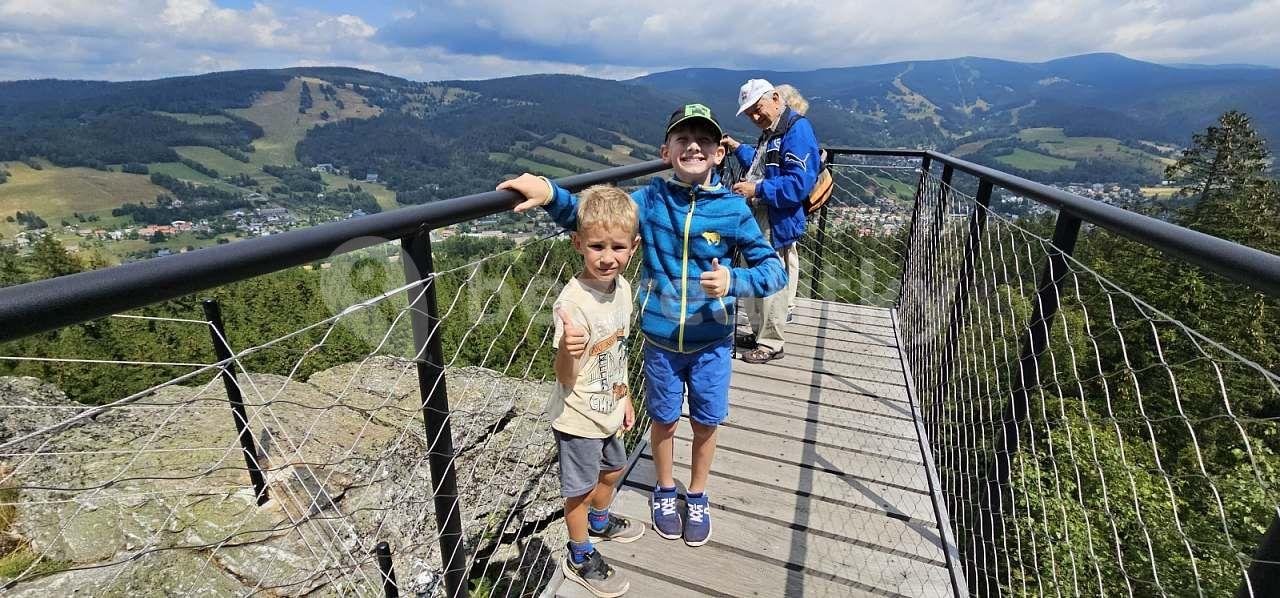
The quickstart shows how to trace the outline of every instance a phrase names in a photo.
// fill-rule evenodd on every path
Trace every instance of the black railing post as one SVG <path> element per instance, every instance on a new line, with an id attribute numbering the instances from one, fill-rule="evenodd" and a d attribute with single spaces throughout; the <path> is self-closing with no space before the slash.
<path id="1" fill-rule="evenodd" d="M 825 245 L 828 216 L 828 207 L 830 199 L 821 206 L 818 221 L 818 229 L 816 245 L 814 251 L 814 259 L 809 282 L 811 299 L 818 299 L 818 285 L 821 275 L 823 263 L 823 249 Z M 826 152 L 824 167 L 828 167 L 835 163 L 835 153 Z M 833 187 L 835 174 L 832 170 Z"/>
<path id="2" fill-rule="evenodd" d="M 1047 349 L 1053 319 L 1060 305 L 1060 286 L 1068 271 L 1067 257 L 1073 253 L 1082 223 L 1081 219 L 1061 210 L 1057 216 L 1054 233 L 1044 269 L 1038 285 L 1030 319 L 1020 345 L 1019 378 L 1000 417 L 1001 435 L 995 442 L 995 452 L 987 483 L 985 500 L 980 503 L 979 509 L 988 509 L 990 514 L 978 517 L 984 527 L 981 536 L 985 542 L 989 542 L 989 557 L 994 558 L 995 541 L 1003 535 L 1003 516 L 1007 507 L 1012 508 L 1010 493 L 1002 491 L 1010 486 L 1013 454 L 1019 450 L 1020 438 L 1019 426 L 1028 417 L 1030 410 L 1030 392 L 1040 386 L 1039 358 Z M 982 595 L 998 594 L 998 579 L 986 579 L 986 583 L 991 584 Z"/>
<path id="3" fill-rule="evenodd" d="M 383 584 L 384 593 L 386 598 L 398 598 L 399 594 L 391 556 L 390 548 L 388 543 L 384 541 L 378 543 L 375 548 L 375 552 L 377 557 L 377 562 Z"/>
<path id="4" fill-rule="evenodd" d="M 911 256 L 914 243 L 916 224 L 919 217 L 925 187 L 931 166 L 931 158 L 927 155 L 921 158 L 921 172 L 913 204 L 912 215 L 910 220 L 900 273 L 901 278 L 900 283 L 899 296 L 895 306 L 901 308 L 903 296 L 905 295 L 908 282 L 908 268 L 911 262 Z"/>
<path id="5" fill-rule="evenodd" d="M 447 596 L 453 598 L 465 595 L 464 539 L 454 463 L 455 453 L 452 440 L 441 337 L 442 333 L 438 309 L 437 288 L 433 279 L 434 268 L 429 230 L 425 227 L 402 239 L 402 248 L 410 259 L 405 261 L 406 282 L 417 280 L 423 281 L 423 286 L 408 289 L 418 376 L 428 445 L 428 461 L 433 487 L 434 504 Z"/>
<path id="6" fill-rule="evenodd" d="M 221 374 L 232 411 L 234 424 L 239 438 L 250 479 L 254 489 L 258 505 L 264 505 L 268 500 L 268 493 L 259 463 L 253 435 L 248 425 L 248 420 L 240 388 L 235 378 L 235 362 L 228 362 L 222 369 Z M 231 359 L 232 353 L 228 343 L 219 305 L 217 301 L 212 299 L 204 299 L 203 306 L 205 316 L 211 327 L 211 335 L 217 360 L 221 362 Z"/>
<path id="7" fill-rule="evenodd" d="M 947 384 L 950 378 L 957 349 L 958 337 L 969 298 L 969 286 L 973 278 L 975 266 L 975 256 L 987 219 L 988 210 L 993 189 L 992 182 L 983 178 L 980 182 L 973 211 L 970 215 L 968 235 L 966 239 L 961 270 L 952 294 L 952 304 L 939 369 L 939 383 L 935 390 L 935 415 L 942 415 L 937 409 L 937 404 L 945 401 Z M 940 420 L 935 417 L 935 424 Z"/>
<path id="8" fill-rule="evenodd" d="M 1236 598 L 1255 598 L 1263 596 L 1271 596 L 1280 586 L 1280 513 L 1273 517 L 1267 530 L 1253 556 L 1253 560 L 1236 594 Z"/>
<path id="9" fill-rule="evenodd" d="M 965 323 L 965 316 L 970 296 L 970 286 L 974 276 L 976 257 L 986 223 L 993 187 L 992 181 L 984 178 L 980 180 L 965 245 L 962 268 L 952 294 L 953 300 L 938 373 L 939 384 L 935 389 L 932 410 L 928 415 L 932 421 L 927 422 L 931 441 L 959 447 L 959 454 L 966 455 L 977 448 L 967 434 L 947 435 L 942 421 L 946 418 L 946 404 L 949 396 L 950 382 L 958 349 L 959 335 Z M 968 550 L 965 561 L 965 579 L 979 581 L 982 562 L 973 550 Z M 968 478 L 972 472 L 957 470 L 958 463 L 953 463 L 944 474 L 943 483 L 950 489 L 956 480 Z M 963 506 L 957 500 L 949 500 L 947 505 L 948 513 L 958 514 Z M 961 458 L 959 464 L 966 460 Z"/>

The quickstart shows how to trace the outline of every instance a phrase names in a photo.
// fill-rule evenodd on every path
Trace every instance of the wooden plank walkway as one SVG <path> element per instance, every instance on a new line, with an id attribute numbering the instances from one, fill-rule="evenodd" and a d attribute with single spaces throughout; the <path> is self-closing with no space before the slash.
<path id="1" fill-rule="evenodd" d="M 735 360 L 729 419 L 721 426 L 709 490 L 713 525 L 712 540 L 698 548 L 661 538 L 650 529 L 649 494 L 656 477 L 647 447 L 628 474 L 613 505 L 616 512 L 643 521 L 648 529 L 641 540 L 628 544 L 604 543 L 598 549 L 631 580 L 630 597 L 708 596 L 955 596 L 926 470 L 890 312 L 881 308 L 801 300 L 789 336 L 784 359 L 760 366 Z M 676 480 L 688 480 L 693 435 L 686 420 L 682 420 L 674 445 Z M 591 596 L 577 584 L 566 581 L 555 595 L 570 598 Z"/>

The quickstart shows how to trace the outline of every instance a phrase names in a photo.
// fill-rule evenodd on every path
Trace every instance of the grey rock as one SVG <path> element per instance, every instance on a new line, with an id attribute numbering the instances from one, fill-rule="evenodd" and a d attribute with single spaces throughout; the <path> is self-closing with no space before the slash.
<path id="1" fill-rule="evenodd" d="M 259 508 L 248 480 L 244 460 L 220 383 L 164 388 L 131 407 L 111 410 L 91 421 L 39 440 L 38 451 L 0 464 L 14 469 L 20 507 L 9 531 L 39 553 L 75 569 L 17 583 L 14 589 L 34 595 L 84 585 L 94 595 L 110 592 L 125 579 L 129 595 L 238 594 L 259 589 L 275 595 L 341 595 L 370 590 L 381 582 L 370 551 L 380 541 L 390 542 L 402 591 L 424 595 L 439 594 L 443 570 L 427 456 L 433 440 L 426 438 L 416 368 L 410 360 L 376 357 L 313 374 L 306 382 L 268 374 L 239 375 L 271 501 Z M 555 448 L 544 408 L 550 385 L 510 378 L 482 368 L 460 368 L 447 370 L 453 452 L 467 562 L 481 555 L 503 583 L 537 587 L 548 558 L 564 541 L 563 525 L 546 521 L 557 517 L 561 506 Z M 53 387 L 32 379 L 0 378 L 0 393 L 8 404 L 77 407 Z M 17 409 L 1 414 L 0 433 L 29 434 L 61 420 L 49 409 Z M 154 572 L 172 566 L 173 574 L 160 580 Z"/>

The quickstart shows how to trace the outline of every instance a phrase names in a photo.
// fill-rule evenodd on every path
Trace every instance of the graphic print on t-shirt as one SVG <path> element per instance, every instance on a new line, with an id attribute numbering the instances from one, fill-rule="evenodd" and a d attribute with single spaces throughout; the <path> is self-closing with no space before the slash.
<path id="1" fill-rule="evenodd" d="M 612 413 L 621 398 L 627 396 L 626 375 L 626 333 L 620 323 L 600 320 L 595 323 L 592 330 L 615 330 L 593 345 L 589 352 L 589 358 L 594 366 L 590 379 L 594 387 L 589 403 L 590 408 L 594 411 L 605 414 Z"/>

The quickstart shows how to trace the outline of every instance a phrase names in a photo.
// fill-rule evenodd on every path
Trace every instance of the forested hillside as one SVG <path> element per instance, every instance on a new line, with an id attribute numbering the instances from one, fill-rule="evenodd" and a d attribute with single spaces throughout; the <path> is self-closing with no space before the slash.
<path id="1" fill-rule="evenodd" d="M 96 236 L 87 243 L 113 262 L 233 240 L 271 228 L 215 217 L 202 234 L 168 235 L 164 243 L 142 243 L 127 230 L 132 223 L 160 224 L 163 189 L 146 184 L 156 174 L 252 201 L 251 210 L 285 208 L 291 212 L 285 226 L 299 226 L 402 205 L 423 203 L 489 189 L 499 179 L 525 171 L 556 177 L 657 157 L 662 124 L 673 107 L 692 100 L 711 104 L 727 130 L 746 141 L 759 132 L 736 113 L 736 88 L 749 76 L 794 84 L 812 101 L 809 115 L 823 144 L 936 148 L 1045 183 L 1122 183 L 1135 190 L 1156 185 L 1193 132 L 1228 108 L 1244 107 L 1265 139 L 1277 135 L 1280 117 L 1272 98 L 1280 91 L 1280 71 L 1270 69 L 1166 67 L 1113 55 L 1087 55 L 1034 64 L 975 58 L 910 62 L 798 72 L 691 69 L 659 73 L 624 82 L 563 75 L 538 75 L 478 81 L 419 82 L 351 68 L 319 67 L 227 72 L 146 82 L 42 81 L 0 82 L 0 206 L 0 234 L 9 239 L 48 226 L 63 242 L 78 245 L 75 230 Z M 273 174 L 275 168 L 320 167 L 318 186 L 294 187 Z M 127 237 L 105 247 L 101 238 L 115 231 Z M 150 214 L 141 221 L 126 214 Z"/>

